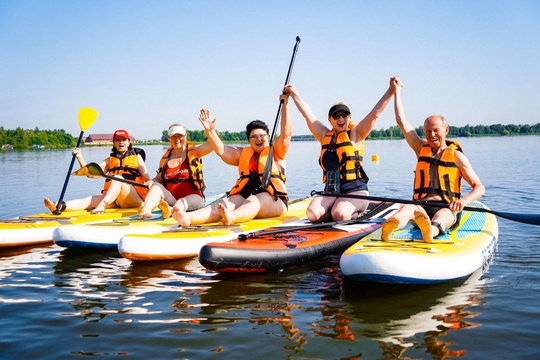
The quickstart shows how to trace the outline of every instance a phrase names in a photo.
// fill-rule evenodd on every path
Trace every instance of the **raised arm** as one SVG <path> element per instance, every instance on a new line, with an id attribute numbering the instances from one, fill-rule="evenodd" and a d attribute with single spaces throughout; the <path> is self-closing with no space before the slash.
<path id="1" fill-rule="evenodd" d="M 289 148 L 291 140 L 292 134 L 292 124 L 291 124 L 289 108 L 288 106 L 289 96 L 283 93 L 280 97 L 280 101 L 283 101 L 281 111 L 281 125 L 280 134 L 274 143 L 274 155 L 276 159 L 281 160 L 285 160 L 286 154 Z"/>
<path id="2" fill-rule="evenodd" d="M 219 137 L 216 131 L 216 119 L 211 120 L 211 115 L 209 110 L 205 109 L 200 109 L 199 119 L 202 124 L 211 147 L 220 158 L 226 163 L 230 165 L 236 166 L 238 165 L 241 149 L 236 147 L 230 146 L 225 145 Z"/>
<path id="3" fill-rule="evenodd" d="M 297 108 L 306 121 L 308 127 L 310 131 L 316 139 L 320 142 L 322 142 L 329 129 L 316 117 L 311 108 L 303 99 L 297 91 L 293 85 L 286 85 L 283 91 L 285 94 L 290 96 L 293 100 Z"/>
<path id="4" fill-rule="evenodd" d="M 423 140 L 419 137 L 414 128 L 406 119 L 402 102 L 401 91 L 403 85 L 398 77 L 393 77 L 395 95 L 394 102 L 394 107 L 396 122 L 400 128 L 408 144 L 413 150 L 417 156 L 419 154 L 423 143 Z"/>
<path id="5" fill-rule="evenodd" d="M 355 142 L 359 142 L 365 139 L 374 128 L 377 120 L 386 108 L 390 102 L 392 97 L 394 94 L 395 84 L 393 81 L 394 78 L 391 77 L 389 87 L 374 107 L 361 121 L 356 124 L 352 130 L 351 135 L 351 140 Z"/>

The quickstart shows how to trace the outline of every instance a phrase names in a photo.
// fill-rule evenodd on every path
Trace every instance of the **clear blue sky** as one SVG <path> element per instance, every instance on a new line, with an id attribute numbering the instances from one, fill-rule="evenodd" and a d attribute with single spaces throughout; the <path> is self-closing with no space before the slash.
<path id="1" fill-rule="evenodd" d="M 400 75 L 405 85 L 403 96 L 407 117 L 416 127 L 431 113 L 441 113 L 455 126 L 504 123 L 531 124 L 540 123 L 540 1 L 459 0 L 455 1 L 292 1 L 144 1 L 0 0 L 0 126 L 64 130 L 76 136 L 80 131 L 76 115 L 80 107 L 89 106 L 99 111 L 99 118 L 86 133 L 108 133 L 124 127 L 138 139 L 157 138 L 172 122 L 180 122 L 190 129 L 202 129 L 197 118 L 200 107 L 208 107 L 217 118 L 219 130 L 241 131 L 249 120 L 262 119 L 272 126 L 276 116 L 279 95 L 283 87 L 296 36 L 302 38 L 293 71 L 291 81 L 321 119 L 326 119 L 327 110 L 336 101 L 345 101 L 351 106 L 353 118 L 361 119 L 373 106 L 387 88 L 389 76 Z M 377 128 L 387 128 L 395 123 L 391 105 L 380 118 Z M 305 134 L 309 131 L 293 105 L 294 133 Z"/>

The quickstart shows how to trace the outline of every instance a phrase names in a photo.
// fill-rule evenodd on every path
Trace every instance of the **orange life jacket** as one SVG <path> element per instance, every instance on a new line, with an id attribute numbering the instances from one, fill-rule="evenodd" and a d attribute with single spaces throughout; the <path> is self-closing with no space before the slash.
<path id="1" fill-rule="evenodd" d="M 257 176 L 261 182 L 269 152 L 270 147 L 267 147 L 260 153 L 258 161 L 258 174 L 253 174 L 249 172 L 249 163 L 255 152 L 251 146 L 243 148 L 239 158 L 238 169 L 240 176 L 231 190 L 230 190 L 229 195 L 239 194 L 249 181 L 250 177 Z M 265 190 L 277 200 L 279 196 L 287 196 L 287 190 L 285 184 L 286 178 L 284 172 L 280 171 L 275 161 L 273 161 L 270 176 L 269 186 Z"/>
<path id="2" fill-rule="evenodd" d="M 110 154 L 107 164 L 107 175 L 114 176 L 121 175 L 124 179 L 137 182 L 142 184 L 146 183 L 139 170 L 138 152 L 134 149 L 130 149 L 123 154 L 116 153 L 114 152 Z M 140 196 L 144 200 L 148 192 L 148 189 L 138 186 L 134 186 L 135 189 Z M 106 179 L 104 185 L 102 192 L 103 194 L 107 192 L 110 186 L 112 179 Z"/>
<path id="3" fill-rule="evenodd" d="M 429 194 L 438 194 L 449 204 L 453 198 L 461 198 L 462 179 L 462 175 L 457 166 L 455 159 L 455 151 L 459 151 L 463 152 L 460 145 L 457 141 L 450 140 L 446 140 L 446 147 L 442 152 L 440 158 L 433 158 L 431 148 L 427 143 L 422 146 L 418 159 L 415 171 L 414 190 L 413 200 L 419 200 L 424 198 Z M 438 183 L 431 178 L 430 170 L 434 169 L 438 179 Z"/>
<path id="4" fill-rule="evenodd" d="M 336 137 L 333 130 L 329 130 L 323 139 L 319 160 L 320 165 L 323 170 L 323 183 L 326 183 L 327 179 L 327 164 L 323 164 L 323 156 L 329 149 L 333 149 L 337 154 L 339 162 L 340 179 L 343 181 L 347 181 L 359 179 L 364 179 L 367 183 L 369 179 L 362 166 L 363 157 L 364 153 L 365 141 L 361 142 L 360 148 L 356 148 L 352 143 L 350 139 L 350 132 L 354 125 L 351 121 L 348 130 L 340 133 Z"/>

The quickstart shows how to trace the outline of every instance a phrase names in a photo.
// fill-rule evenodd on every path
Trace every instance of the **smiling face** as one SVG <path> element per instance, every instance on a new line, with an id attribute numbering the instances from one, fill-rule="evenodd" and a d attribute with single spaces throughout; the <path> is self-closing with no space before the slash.
<path id="1" fill-rule="evenodd" d="M 346 131 L 348 128 L 349 123 L 351 119 L 351 116 L 349 112 L 343 111 L 338 111 L 334 113 L 329 117 L 329 120 L 334 131 L 338 133 L 341 132 Z"/>
<path id="2" fill-rule="evenodd" d="M 130 140 L 122 136 L 119 136 L 114 139 L 114 145 L 116 149 L 120 154 L 124 154 L 129 148 L 130 142 Z"/>
<path id="3" fill-rule="evenodd" d="M 424 128 L 426 140 L 429 145 L 434 149 L 438 149 L 445 146 L 446 137 L 449 131 L 449 128 L 445 118 L 439 115 L 434 115 L 427 118 L 424 123 Z"/>
<path id="4" fill-rule="evenodd" d="M 172 147 L 176 149 L 184 149 L 187 144 L 187 137 L 186 135 L 176 134 L 175 134 L 167 136 Z"/>
<path id="5" fill-rule="evenodd" d="M 264 129 L 256 128 L 250 132 L 249 137 L 249 142 L 251 146 L 254 150 L 255 152 L 259 153 L 264 150 L 264 148 L 268 146 L 269 136 L 267 132 Z"/>

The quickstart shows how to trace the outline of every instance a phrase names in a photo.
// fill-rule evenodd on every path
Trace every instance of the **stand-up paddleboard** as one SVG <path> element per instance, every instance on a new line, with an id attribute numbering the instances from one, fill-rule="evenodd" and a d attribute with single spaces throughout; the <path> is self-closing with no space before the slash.
<path id="1" fill-rule="evenodd" d="M 289 202 L 288 211 L 283 215 L 278 217 L 259 219 L 254 219 L 250 221 L 229 226 L 225 226 L 221 222 L 183 228 L 182 227 L 153 234 L 129 234 L 122 237 L 118 245 L 118 251 L 122 256 L 132 260 L 160 260 L 179 259 L 198 255 L 201 247 L 209 242 L 222 242 L 231 240 L 243 234 L 304 219 L 306 215 L 306 209 L 312 199 L 300 199 Z"/>
<path id="2" fill-rule="evenodd" d="M 132 216 L 116 219 L 107 220 L 88 224 L 67 225 L 58 227 L 54 232 L 52 238 L 55 244 L 62 247 L 73 249 L 82 249 L 96 251 L 110 251 L 117 250 L 118 244 L 123 235 L 132 233 L 145 234 L 152 234 L 167 230 L 172 230 L 178 228 L 178 223 L 172 218 L 164 219 L 161 214 L 161 210 L 156 209 L 152 213 L 152 217 L 148 219 L 139 219 L 139 213 Z M 219 194 L 214 196 L 207 198 L 207 204 L 218 201 L 226 195 Z"/>
<path id="3" fill-rule="evenodd" d="M 108 209 L 103 213 L 97 214 L 93 214 L 86 210 L 64 211 L 59 215 L 55 215 L 49 212 L 26 216 L 21 216 L 17 218 L 11 219 L 0 220 L 0 247 L 5 247 L 22 246 L 52 242 L 54 230 L 62 225 L 75 224 L 81 224 L 110 220 L 133 215 L 137 213 L 138 209 L 126 209 L 117 208 L 113 209 Z"/>
<path id="4" fill-rule="evenodd" d="M 132 232 L 139 233 L 155 233 L 169 229 L 177 228 L 178 224 L 173 218 L 163 219 L 160 210 L 154 210 L 150 219 L 139 219 L 139 213 L 132 216 L 123 218 L 109 220 L 87 224 L 65 225 L 58 227 L 53 232 L 52 239 L 56 245 L 67 248 L 74 249 L 101 250 L 116 250 L 121 237 Z"/>
<path id="5" fill-rule="evenodd" d="M 285 226 L 271 228 L 251 234 L 226 242 L 212 242 L 203 246 L 199 254 L 199 262 L 205 267 L 211 270 L 223 273 L 238 272 L 261 272 L 285 269 L 304 265 L 319 261 L 330 255 L 340 254 L 361 238 L 380 228 L 383 221 L 396 212 L 400 205 L 392 203 L 371 203 L 367 211 L 357 220 L 317 224 L 296 222 Z"/>
<path id="6" fill-rule="evenodd" d="M 358 242 L 345 251 L 340 260 L 341 270 L 346 277 L 356 280 L 368 282 L 398 283 L 407 284 L 422 284 L 444 282 L 462 278 L 468 276 L 488 262 L 496 248 L 498 233 L 498 225 L 496 217 L 491 213 L 471 211 L 463 211 L 459 225 L 449 233 L 437 237 L 430 243 L 423 242 L 420 230 L 410 225 L 394 232 L 389 241 L 381 241 L 381 230 L 371 234 Z M 488 209 L 481 202 L 475 201 L 469 206 Z"/>

